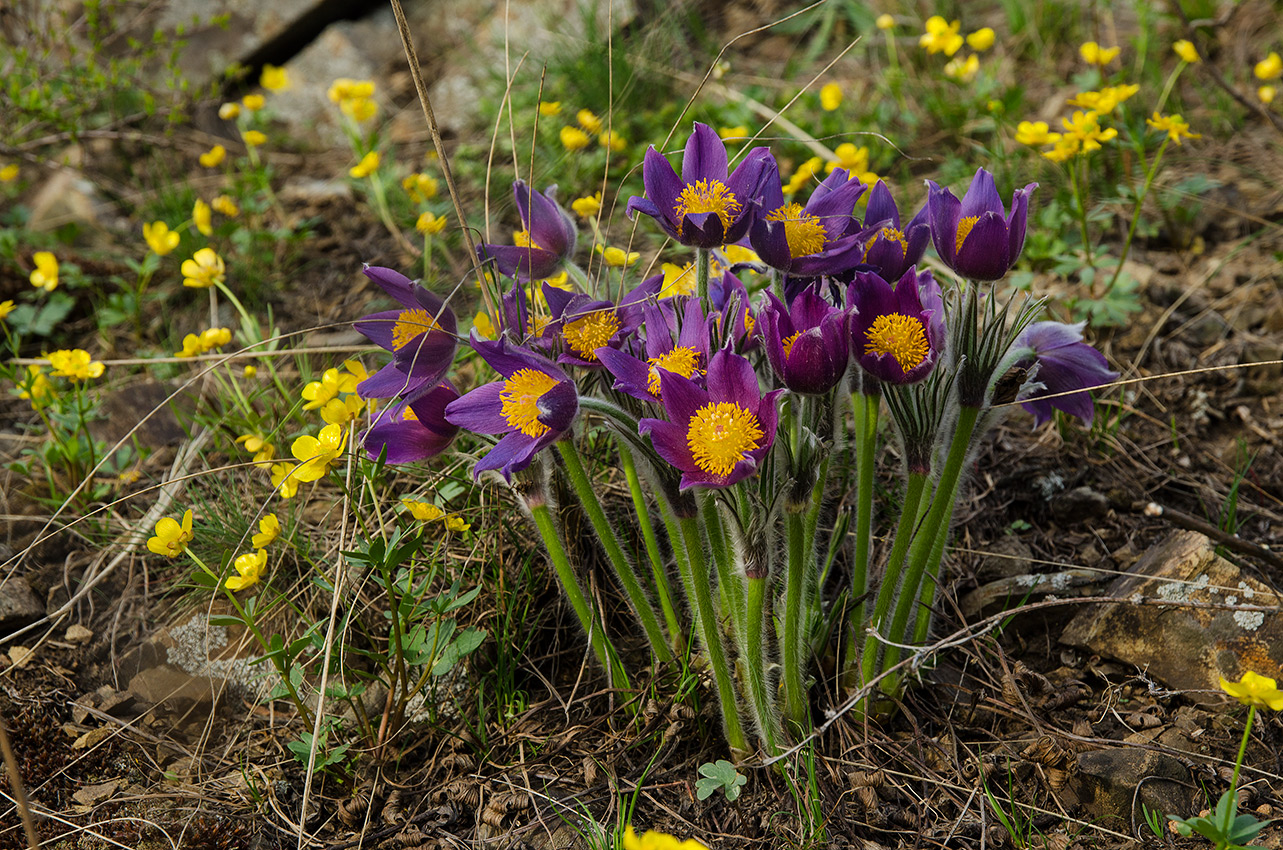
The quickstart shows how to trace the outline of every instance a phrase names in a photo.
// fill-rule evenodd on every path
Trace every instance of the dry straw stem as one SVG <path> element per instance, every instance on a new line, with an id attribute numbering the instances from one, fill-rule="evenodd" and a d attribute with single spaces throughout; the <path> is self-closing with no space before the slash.
<path id="1" fill-rule="evenodd" d="M 28 803 L 20 771 L 8 737 L 4 718 L 0 714 L 0 749 L 10 781 L 14 802 L 21 816 L 24 830 L 30 850 L 38 850 L 40 841 L 35 829 L 34 821 Z"/>

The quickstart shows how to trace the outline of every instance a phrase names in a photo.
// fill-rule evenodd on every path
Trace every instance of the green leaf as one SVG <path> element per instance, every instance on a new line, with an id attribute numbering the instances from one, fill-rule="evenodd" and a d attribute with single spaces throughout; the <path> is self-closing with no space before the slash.
<path id="1" fill-rule="evenodd" d="M 448 672 L 465 656 L 469 654 L 479 647 L 487 635 L 486 630 L 469 628 L 461 632 L 459 636 L 447 646 L 434 666 L 432 672 L 433 676 L 441 676 Z"/>

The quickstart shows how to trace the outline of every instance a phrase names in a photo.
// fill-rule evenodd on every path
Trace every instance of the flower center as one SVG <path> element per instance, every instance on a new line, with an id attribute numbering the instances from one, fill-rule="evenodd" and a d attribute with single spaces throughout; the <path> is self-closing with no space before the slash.
<path id="1" fill-rule="evenodd" d="M 620 321 L 613 310 L 596 310 L 565 325 L 563 334 L 567 343 L 576 354 L 585 360 L 596 361 L 595 349 L 606 345 L 620 328 Z"/>
<path id="2" fill-rule="evenodd" d="M 539 250 L 547 250 L 531 240 L 529 232 L 524 230 L 514 232 L 513 237 L 514 244 L 519 247 L 531 248 Z"/>
<path id="3" fill-rule="evenodd" d="M 913 317 L 900 314 L 885 314 L 877 317 L 868 331 L 866 339 L 865 354 L 891 355 L 905 372 L 923 363 L 929 352 L 929 347 L 924 326 L 921 321 Z"/>
<path id="4" fill-rule="evenodd" d="M 399 351 L 420 335 L 438 328 L 436 321 L 424 308 L 401 311 L 392 329 L 392 343 L 394 351 Z"/>
<path id="5" fill-rule="evenodd" d="M 539 370 L 527 368 L 518 371 L 505 381 L 500 394 L 501 414 L 508 424 L 528 437 L 537 438 L 548 432 L 549 427 L 538 420 L 541 411 L 538 404 L 540 398 L 557 384 L 557 379 Z"/>
<path id="6" fill-rule="evenodd" d="M 404 409 L 402 416 L 402 421 L 419 421 L 418 417 L 410 406 L 407 405 Z"/>
<path id="7" fill-rule="evenodd" d="M 718 215 L 724 229 L 729 229 L 733 217 L 743 209 L 741 204 L 725 184 L 717 180 L 700 180 L 693 184 L 687 184 L 682 191 L 674 208 L 677 221 L 677 231 L 680 236 L 685 216 L 703 213 L 712 213 Z"/>
<path id="8" fill-rule="evenodd" d="M 733 402 L 707 403 L 695 413 L 689 421 L 687 442 L 697 466 L 703 471 L 719 477 L 726 477 L 733 471 L 736 465 L 761 445 L 761 441 L 765 435 L 755 414 Z"/>
<path id="9" fill-rule="evenodd" d="M 799 331 L 781 340 L 784 355 L 786 360 L 790 356 L 792 347 L 801 336 L 802 332 Z"/>
<path id="10" fill-rule="evenodd" d="M 698 368 L 701 354 L 690 347 L 677 347 L 655 358 L 649 358 L 647 362 L 651 365 L 648 378 L 648 391 L 658 399 L 662 397 L 659 369 L 663 369 L 690 379 L 698 372 L 703 372 Z"/>
<path id="11" fill-rule="evenodd" d="M 895 242 L 899 244 L 902 253 L 907 253 L 907 240 L 902 231 L 892 227 L 884 227 L 879 230 L 868 243 L 864 253 L 864 258 L 866 261 L 869 252 L 879 239 Z M 961 243 L 961 238 L 965 238 L 965 236 L 960 236 L 959 241 L 959 247 Z"/>
<path id="12" fill-rule="evenodd" d="M 827 232 L 817 216 L 806 214 L 800 204 L 794 202 L 785 205 L 767 214 L 767 220 L 783 222 L 790 255 L 795 258 L 821 252 L 827 241 Z"/>
<path id="13" fill-rule="evenodd" d="M 955 253 L 960 252 L 967 237 L 978 220 L 978 216 L 968 216 L 959 220 L 955 243 Z"/>

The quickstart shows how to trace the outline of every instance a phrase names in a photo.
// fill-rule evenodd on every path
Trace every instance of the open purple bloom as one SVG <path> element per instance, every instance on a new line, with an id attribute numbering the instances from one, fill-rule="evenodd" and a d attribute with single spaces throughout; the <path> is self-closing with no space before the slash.
<path id="1" fill-rule="evenodd" d="M 523 280 L 542 279 L 554 274 L 563 261 L 573 255 L 577 240 L 577 230 L 573 219 L 555 200 L 556 186 L 550 186 L 542 193 L 532 189 L 524 181 L 518 180 L 512 185 L 523 229 L 515 235 L 515 245 L 480 244 L 477 251 L 483 260 L 491 257 L 500 273 Z"/>
<path id="2" fill-rule="evenodd" d="M 504 379 L 481 386 L 449 404 L 445 410 L 445 419 L 452 424 L 478 434 L 505 434 L 502 438 L 474 467 L 474 478 L 484 470 L 497 469 L 509 480 L 512 472 L 526 468 L 537 452 L 559 439 L 569 430 L 578 412 L 578 395 L 575 385 L 555 363 L 530 351 L 510 344 L 506 339 L 490 342 L 473 337 L 471 345 Z"/>
<path id="3" fill-rule="evenodd" d="M 394 354 L 393 360 L 358 386 L 358 393 L 364 398 L 388 398 L 400 395 L 410 400 L 436 386 L 452 363 L 456 348 L 456 317 L 440 297 L 392 269 L 366 266 L 364 273 L 400 305 L 399 309 L 374 313 L 355 323 L 355 328 L 376 344 Z"/>
<path id="4" fill-rule="evenodd" d="M 820 394 L 828 392 L 841 380 L 849 365 L 849 337 L 847 313 L 828 304 L 812 286 L 803 290 L 788 308 L 772 293 L 767 294 L 768 302 L 759 313 L 763 344 L 774 372 L 788 389 L 805 394 Z"/>
<path id="5" fill-rule="evenodd" d="M 614 389 L 644 401 L 655 402 L 662 400 L 661 371 L 669 372 L 702 384 L 709 353 L 709 329 L 699 299 L 686 297 L 680 320 L 673 298 L 645 306 L 644 359 L 619 349 L 599 348 L 596 353 L 601 362 L 615 378 Z"/>
<path id="6" fill-rule="evenodd" d="M 1020 398 L 1024 408 L 1034 415 L 1036 426 L 1052 418 L 1052 409 L 1059 409 L 1090 424 L 1093 418 L 1094 406 L 1089 390 L 1114 381 L 1120 374 L 1108 368 L 1106 358 L 1092 346 L 1082 341 L 1085 323 L 1067 324 L 1051 321 L 1043 321 L 1030 324 L 1013 343 L 1013 352 L 1021 354 L 1015 365 L 1030 369 L 1030 382 L 1022 391 Z M 1060 393 L 1071 393 L 1051 398 L 1041 397 Z"/>
<path id="7" fill-rule="evenodd" d="M 639 421 L 639 433 L 650 434 L 656 453 L 683 473 L 680 486 L 726 487 L 754 474 L 773 443 L 778 422 L 776 400 L 782 389 L 761 395 L 754 369 L 746 358 L 721 349 L 712 358 L 709 364 L 705 389 L 692 380 L 667 371 L 660 372 L 663 406 L 668 419 L 646 418 Z"/>
<path id="8" fill-rule="evenodd" d="M 766 263 L 788 274 L 806 277 L 838 274 L 852 268 L 860 262 L 862 252 L 857 240 L 861 222 L 853 215 L 855 203 L 868 186 L 856 180 L 849 180 L 847 172 L 840 168 L 834 169 L 815 190 L 805 206 L 795 202 L 785 203 L 779 179 L 778 168 L 773 161 L 768 166 L 769 177 L 764 182 L 762 208 L 750 230 L 750 238 L 753 248 Z"/>
<path id="9" fill-rule="evenodd" d="M 863 248 L 862 265 L 868 270 L 875 271 L 885 280 L 897 280 L 910 268 L 920 261 L 930 240 L 930 228 L 928 222 L 928 207 L 924 206 L 902 230 L 899 209 L 884 181 L 879 180 L 871 190 L 866 208 L 865 229 L 859 236 Z"/>
<path id="10" fill-rule="evenodd" d="M 853 356 L 864 370 L 885 383 L 898 384 L 914 383 L 927 377 L 938 361 L 946 339 L 942 292 L 930 272 L 909 269 L 894 287 L 874 272 L 858 272 L 847 290 L 851 316 Z"/>
<path id="11" fill-rule="evenodd" d="M 450 381 L 444 381 L 411 403 L 399 401 L 380 412 L 376 421 L 363 435 L 362 444 L 369 458 L 376 459 L 386 450 L 386 462 L 397 464 L 427 459 L 443 452 L 453 440 L 459 428 L 445 420 L 445 408 L 460 396 Z"/>
<path id="12" fill-rule="evenodd" d="M 772 159 L 769 149 L 762 147 L 753 148 L 728 177 L 728 159 L 723 141 L 711 127 L 697 122 L 686 146 L 680 179 L 665 157 L 651 145 L 644 158 L 643 175 L 646 197 L 631 197 L 626 207 L 630 219 L 638 212 L 651 216 L 668 235 L 685 245 L 708 249 L 739 241 L 746 234 L 760 200 L 763 180 L 768 174 L 767 165 Z"/>
<path id="13" fill-rule="evenodd" d="M 543 292 L 552 316 L 552 323 L 548 329 L 549 335 L 559 337 L 564 344 L 558 363 L 588 367 L 601 367 L 596 351 L 603 347 L 617 348 L 621 342 L 635 331 L 642 318 L 642 303 L 657 294 L 663 283 L 663 274 L 650 277 L 625 295 L 619 304 L 545 285 Z"/>
<path id="14" fill-rule="evenodd" d="M 928 211 L 931 237 L 937 252 L 944 263 L 960 276 L 973 280 L 991 281 L 1002 278 L 1014 264 L 1022 251 L 1026 232 L 1029 197 L 1038 184 L 1032 182 L 1014 193 L 1009 216 L 1006 211 L 991 174 L 981 167 L 976 173 L 963 199 L 959 202 L 949 190 L 929 181 Z"/>

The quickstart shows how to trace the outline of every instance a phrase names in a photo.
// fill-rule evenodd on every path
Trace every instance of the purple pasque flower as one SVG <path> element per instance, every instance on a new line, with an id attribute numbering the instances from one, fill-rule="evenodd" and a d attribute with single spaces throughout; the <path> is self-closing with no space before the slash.
<path id="1" fill-rule="evenodd" d="M 851 311 L 852 353 L 857 362 L 866 372 L 883 382 L 893 384 L 908 384 L 924 380 L 938 362 L 946 340 L 942 292 L 930 271 L 919 272 L 910 268 L 893 286 L 874 272 L 858 272 L 848 288 L 848 300 Z"/>
<path id="2" fill-rule="evenodd" d="M 445 408 L 460 396 L 450 381 L 443 381 L 411 403 L 401 400 L 380 412 L 375 422 L 363 435 L 362 446 L 371 460 L 376 459 L 386 450 L 386 462 L 397 464 L 427 459 L 443 452 L 453 440 L 458 428 L 445 419 Z"/>
<path id="3" fill-rule="evenodd" d="M 710 346 L 709 327 L 698 298 L 682 296 L 685 301 L 680 317 L 673 299 L 665 299 L 655 304 L 646 304 L 644 311 L 645 338 L 642 351 L 645 359 L 615 348 L 599 348 L 596 353 L 602 364 L 616 378 L 613 388 L 643 401 L 657 402 L 662 400 L 661 371 L 681 376 L 702 385 Z"/>
<path id="4" fill-rule="evenodd" d="M 563 352 L 558 358 L 558 363 L 595 368 L 601 367 L 597 352 L 602 347 L 617 348 L 621 342 L 635 331 L 642 318 L 642 303 L 657 294 L 663 285 L 664 276 L 660 274 L 647 279 L 625 295 L 618 305 L 606 300 L 598 300 L 545 284 L 542 292 L 548 305 L 552 320 L 547 330 L 548 336 L 560 339 L 563 343 Z"/>
<path id="5" fill-rule="evenodd" d="M 754 369 L 748 360 L 723 348 L 715 353 L 709 363 L 705 388 L 694 381 L 668 371 L 660 372 L 662 403 L 668 419 L 644 418 L 639 421 L 639 433 L 650 434 L 656 452 L 682 473 L 680 487 L 726 487 L 754 474 L 773 444 L 778 422 L 776 399 L 785 390 L 777 389 L 762 396 Z"/>
<path id="6" fill-rule="evenodd" d="M 898 207 L 885 183 L 879 179 L 871 190 L 866 208 L 865 227 L 859 237 L 863 250 L 860 262 L 868 270 L 875 271 L 885 280 L 897 280 L 910 268 L 920 261 L 930 240 L 931 231 L 928 222 L 928 207 L 924 206 L 902 230 Z"/>
<path id="7" fill-rule="evenodd" d="M 776 164 L 772 161 L 768 166 L 769 176 L 764 182 L 762 207 L 750 230 L 751 245 L 764 262 L 786 274 L 804 277 L 839 274 L 858 265 L 862 253 L 857 240 L 861 224 L 853 213 L 856 202 L 868 186 L 857 180 L 850 180 L 845 169 L 835 168 L 814 191 L 805 206 L 794 202 L 785 203 Z"/>
<path id="8" fill-rule="evenodd" d="M 358 393 L 365 398 L 390 398 L 399 395 L 411 400 L 439 384 L 452 362 L 457 344 L 457 325 L 455 315 L 437 295 L 390 268 L 366 266 L 363 273 L 402 306 L 398 309 L 374 313 L 355 323 L 355 328 L 376 344 L 393 353 L 393 360 L 357 386 Z"/>
<path id="9" fill-rule="evenodd" d="M 788 389 L 803 394 L 824 394 L 841 380 L 849 365 L 849 341 L 848 314 L 843 310 L 833 307 L 812 287 L 807 287 L 793 301 L 788 309 L 773 293 L 767 292 L 767 303 L 759 312 L 763 345 L 775 374 Z"/>
<path id="10" fill-rule="evenodd" d="M 509 481 L 512 472 L 526 468 L 537 452 L 559 439 L 569 430 L 578 412 L 578 395 L 575 385 L 555 363 L 526 349 L 511 344 L 504 338 L 491 342 L 473 337 L 470 345 L 502 376 L 502 380 L 483 385 L 447 405 L 444 416 L 449 423 L 475 433 L 505 435 L 474 467 L 474 478 L 486 470 L 497 469 Z"/>
<path id="11" fill-rule="evenodd" d="M 1052 418 L 1052 410 L 1057 409 L 1078 417 L 1086 424 L 1091 424 L 1094 413 L 1093 400 L 1088 390 L 1104 385 L 1118 378 L 1119 373 L 1109 369 L 1104 355 L 1082 340 L 1085 323 L 1067 324 L 1051 321 L 1031 323 L 1013 342 L 1013 353 L 1019 355 L 1015 365 L 1030 369 L 1029 381 L 1018 396 L 1024 408 L 1035 416 L 1035 427 Z"/>
<path id="12" fill-rule="evenodd" d="M 929 192 L 927 205 L 931 238 L 938 254 L 945 264 L 960 276 L 972 280 L 990 281 L 1002 278 L 1014 264 L 1022 251 L 1026 232 L 1029 196 L 1039 185 L 1032 182 L 1014 193 L 1009 215 L 1006 211 L 991 174 L 979 167 L 962 201 L 958 201 L 949 190 L 927 180 Z"/>
<path id="13" fill-rule="evenodd" d="M 722 275 L 714 277 L 710 280 L 709 298 L 712 309 L 708 319 L 719 348 L 729 343 L 741 350 L 750 350 L 757 345 L 756 324 L 757 318 L 752 308 L 747 288 L 741 279 L 727 269 Z"/>
<path id="14" fill-rule="evenodd" d="M 646 197 L 631 197 L 626 207 L 630 219 L 638 212 L 651 216 L 669 236 L 688 246 L 709 249 L 739 241 L 746 234 L 760 200 L 763 182 L 769 172 L 767 165 L 774 159 L 766 147 L 754 147 L 728 177 L 728 160 L 724 144 L 714 129 L 697 122 L 684 150 L 682 173 L 680 179 L 667 159 L 651 145 L 642 163 Z"/>
<path id="15" fill-rule="evenodd" d="M 482 260 L 492 259 L 499 272 L 523 281 L 548 277 L 555 273 L 562 262 L 573 255 L 577 240 L 577 230 L 573 218 L 555 201 L 556 185 L 550 186 L 542 193 L 533 189 L 520 179 L 512 185 L 523 229 L 514 234 L 514 246 L 483 243 L 478 246 L 478 253 Z"/>

